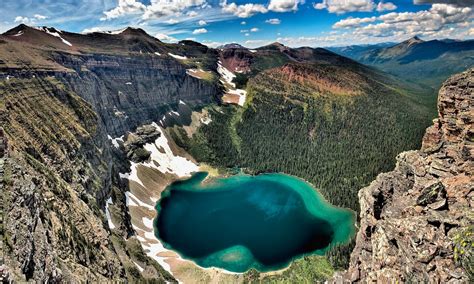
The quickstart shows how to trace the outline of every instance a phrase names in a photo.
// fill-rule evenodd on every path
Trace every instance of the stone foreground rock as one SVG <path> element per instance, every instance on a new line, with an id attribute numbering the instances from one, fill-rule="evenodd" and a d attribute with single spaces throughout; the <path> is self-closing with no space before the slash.
<path id="1" fill-rule="evenodd" d="M 444 83 L 439 93 L 438 104 L 439 118 L 434 120 L 434 125 L 428 128 L 424 137 L 421 150 L 404 152 L 397 157 L 397 164 L 394 171 L 380 175 L 370 185 L 359 192 L 361 210 L 360 217 L 360 229 L 357 235 L 355 248 L 351 256 L 350 267 L 344 276 L 338 278 L 356 282 L 369 282 L 392 283 L 397 280 L 403 282 L 455 283 L 470 282 L 466 270 L 461 268 L 463 260 L 470 256 L 472 270 L 472 241 L 474 185 L 473 175 L 474 169 L 474 68 L 463 73 L 453 76 Z M 456 242 L 460 242 L 460 250 L 455 249 Z M 466 240 L 459 237 L 466 236 Z"/>

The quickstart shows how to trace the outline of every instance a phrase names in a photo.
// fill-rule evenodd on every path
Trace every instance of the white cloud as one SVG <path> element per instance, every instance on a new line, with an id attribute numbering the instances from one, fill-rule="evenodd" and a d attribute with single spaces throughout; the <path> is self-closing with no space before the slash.
<path id="1" fill-rule="evenodd" d="M 145 9 L 145 5 L 142 3 L 135 0 L 119 0 L 118 2 L 118 6 L 111 10 L 103 12 L 105 16 L 100 19 L 101 21 L 114 19 L 125 15 L 133 14 L 137 14 L 143 12 Z"/>
<path id="2" fill-rule="evenodd" d="M 251 28 L 250 31 L 251 32 L 257 32 L 260 30 L 258 28 L 254 27 L 255 28 Z"/>
<path id="3" fill-rule="evenodd" d="M 173 37 L 162 33 L 159 33 L 155 35 L 156 38 L 162 41 L 169 42 L 175 42 L 179 41 L 177 39 Z"/>
<path id="4" fill-rule="evenodd" d="M 280 37 L 275 40 L 285 45 L 294 47 L 307 46 L 326 46 L 335 45 L 342 40 L 347 37 L 347 34 L 342 34 L 338 35 L 320 36 L 307 37 L 303 36 L 299 37 Z"/>
<path id="5" fill-rule="evenodd" d="M 359 26 L 363 24 L 364 24 L 376 21 L 377 19 L 377 17 L 373 16 L 374 17 L 358 18 L 354 18 L 350 17 L 339 21 L 334 24 L 333 27 L 334 28 L 351 28 Z"/>
<path id="6" fill-rule="evenodd" d="M 32 18 L 20 16 L 15 17 L 14 22 L 15 23 L 21 23 L 29 25 L 35 25 L 37 20 L 40 21 L 47 19 L 49 17 L 38 14 L 35 14 Z"/>
<path id="7" fill-rule="evenodd" d="M 203 26 L 207 25 L 207 22 L 204 20 L 199 20 L 198 24 L 201 26 Z"/>
<path id="8" fill-rule="evenodd" d="M 190 8 L 195 7 L 206 5 L 206 0 L 151 0 L 151 4 L 147 6 L 141 19 L 147 20 L 160 18 L 164 16 L 178 16 L 182 14 L 185 10 Z M 190 11 L 186 14 L 190 17 L 194 17 L 198 15 L 196 11 Z"/>
<path id="9" fill-rule="evenodd" d="M 342 14 L 348 12 L 369 12 L 374 10 L 375 6 L 373 0 L 323 0 L 323 2 L 318 3 L 314 3 L 313 6 L 316 9 L 327 9 L 329 13 L 333 13 Z"/>
<path id="10" fill-rule="evenodd" d="M 16 16 L 18 17 L 15 17 L 14 22 L 16 23 L 31 24 L 34 20 L 27 17 L 20 16 Z"/>
<path id="11" fill-rule="evenodd" d="M 254 39 L 256 40 L 247 40 L 245 41 L 245 45 L 249 47 L 254 47 L 263 46 L 271 43 L 273 41 L 258 39 Z"/>
<path id="12" fill-rule="evenodd" d="M 186 15 L 190 17 L 195 17 L 199 15 L 196 11 L 188 11 Z"/>
<path id="13" fill-rule="evenodd" d="M 203 34 L 208 32 L 207 29 L 203 28 L 198 28 L 200 29 L 196 29 L 191 33 L 194 34 Z"/>
<path id="14" fill-rule="evenodd" d="M 244 21 L 243 21 L 239 24 L 244 25 L 248 24 Z"/>
<path id="15" fill-rule="evenodd" d="M 214 41 L 205 40 L 201 42 L 203 43 L 201 44 L 203 44 L 209 47 L 215 48 L 219 46 L 222 46 L 223 44 L 222 42 L 218 42 Z"/>
<path id="16" fill-rule="evenodd" d="M 285 12 L 294 11 L 298 10 L 298 5 L 304 3 L 304 0 L 270 0 L 270 2 L 268 6 L 268 10 L 276 12 Z"/>
<path id="17" fill-rule="evenodd" d="M 396 10 L 397 8 L 397 6 L 391 2 L 385 2 L 387 3 L 381 2 L 379 2 L 376 9 L 378 12 L 389 11 Z"/>
<path id="18" fill-rule="evenodd" d="M 281 20 L 277 18 L 271 18 L 273 19 L 269 19 L 264 22 L 274 25 L 277 25 L 281 23 Z"/>
<path id="19" fill-rule="evenodd" d="M 237 5 L 236 3 L 227 4 L 227 0 L 225 0 L 221 3 L 222 11 L 223 11 L 227 13 L 231 13 L 238 17 L 243 18 L 248 18 L 258 13 L 266 13 L 269 11 L 268 10 L 264 5 L 258 4 L 249 3 L 241 5 Z"/>
<path id="20" fill-rule="evenodd" d="M 247 36 L 250 36 L 250 33 L 246 33 L 243 35 Z"/>
<path id="21" fill-rule="evenodd" d="M 164 22 L 171 25 L 173 25 L 178 23 L 181 22 L 177 20 L 172 18 L 173 19 L 170 19 Z"/>
<path id="22" fill-rule="evenodd" d="M 44 20 L 48 18 L 49 17 L 39 14 L 35 14 L 34 17 L 35 19 L 40 20 Z"/>
<path id="23" fill-rule="evenodd" d="M 360 40 L 364 38 L 368 41 L 374 41 L 374 38 L 383 38 L 387 40 L 399 41 L 408 37 L 418 35 L 429 38 L 439 38 L 450 37 L 461 38 L 468 35 L 468 30 L 474 26 L 473 22 L 474 12 L 472 8 L 466 7 L 459 7 L 443 4 L 434 4 L 429 10 L 425 10 L 414 12 L 393 12 L 376 17 L 356 18 L 348 18 L 338 22 L 333 25 L 333 29 L 351 29 L 351 34 L 355 38 Z"/>
<path id="24" fill-rule="evenodd" d="M 98 27 L 93 27 L 91 28 L 87 28 L 81 31 L 83 32 L 80 33 L 87 34 L 89 33 L 100 32 L 104 30 Z"/>
<path id="25" fill-rule="evenodd" d="M 448 4 L 460 7 L 474 7 L 474 2 L 471 0 L 414 0 L 414 4 Z"/>

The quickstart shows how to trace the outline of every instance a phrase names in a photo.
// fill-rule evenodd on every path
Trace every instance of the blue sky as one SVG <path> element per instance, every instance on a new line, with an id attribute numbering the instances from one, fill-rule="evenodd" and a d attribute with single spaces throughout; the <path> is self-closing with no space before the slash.
<path id="1" fill-rule="evenodd" d="M 271 42 L 278 41 L 290 46 L 333 46 L 355 44 L 366 44 L 391 41 L 400 41 L 416 35 L 426 39 L 443 38 L 474 39 L 474 0 L 312 0 L 127 0 L 3 0 L 0 9 L 0 31 L 4 31 L 21 23 L 37 26 L 53 26 L 59 29 L 75 32 L 83 32 L 116 30 L 127 26 L 140 27 L 161 40 L 171 42 L 183 39 L 192 39 L 212 46 L 216 46 L 224 43 L 237 42 L 249 47 L 260 46 Z"/>

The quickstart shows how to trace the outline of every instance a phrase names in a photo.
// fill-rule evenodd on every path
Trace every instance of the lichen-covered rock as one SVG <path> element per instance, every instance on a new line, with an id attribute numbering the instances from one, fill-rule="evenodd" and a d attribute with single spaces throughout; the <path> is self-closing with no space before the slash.
<path id="1" fill-rule="evenodd" d="M 455 250 L 455 239 L 473 225 L 474 185 L 474 144 L 472 139 L 474 115 L 474 68 L 449 78 L 440 89 L 438 103 L 439 117 L 426 132 L 421 150 L 401 153 L 397 158 L 397 164 L 394 171 L 379 175 L 375 181 L 359 192 L 361 210 L 360 217 L 360 229 L 357 235 L 356 245 L 351 257 L 350 267 L 343 277 L 337 278 L 358 282 L 369 282 L 392 283 L 398 281 L 404 282 L 449 283 L 468 282 L 468 276 L 461 258 Z M 465 250 L 464 254 L 472 253 L 472 247 Z"/>

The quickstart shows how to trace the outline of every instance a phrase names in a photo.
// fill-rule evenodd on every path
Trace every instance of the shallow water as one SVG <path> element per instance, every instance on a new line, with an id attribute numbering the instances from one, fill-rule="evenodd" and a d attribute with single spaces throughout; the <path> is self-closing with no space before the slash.
<path id="1" fill-rule="evenodd" d="M 334 207 L 325 201 L 319 193 L 309 184 L 300 179 L 285 174 L 239 175 L 202 182 L 208 174 L 201 172 L 184 181 L 178 181 L 170 185 L 163 194 L 162 198 L 157 206 L 158 217 L 155 221 L 155 234 L 168 248 L 178 252 L 184 258 L 189 259 L 204 267 L 218 267 L 234 272 L 243 272 L 255 267 L 258 271 L 267 271 L 281 269 L 298 257 L 309 254 L 322 254 L 331 245 L 348 241 L 355 231 L 353 212 L 345 209 Z"/>

